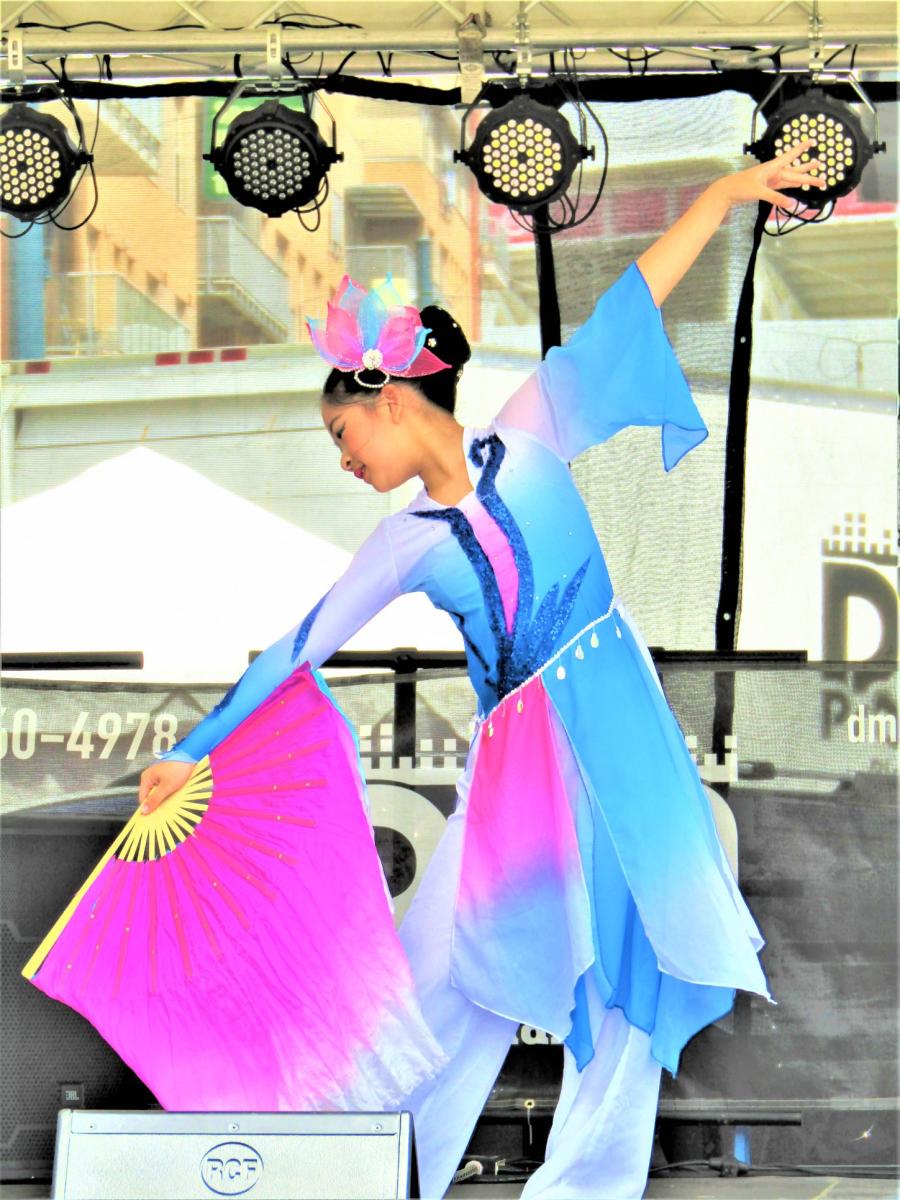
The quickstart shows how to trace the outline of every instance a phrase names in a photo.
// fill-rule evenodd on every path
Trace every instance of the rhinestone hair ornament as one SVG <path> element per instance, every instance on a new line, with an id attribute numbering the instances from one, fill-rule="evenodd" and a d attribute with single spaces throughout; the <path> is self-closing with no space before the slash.
<path id="1" fill-rule="evenodd" d="M 329 304 L 326 321 L 306 319 L 312 343 L 322 358 L 342 372 L 353 372 L 354 378 L 361 386 L 378 390 L 393 376 L 410 379 L 448 369 L 448 365 L 425 347 L 426 336 L 432 331 L 423 326 L 417 308 L 404 304 L 388 273 L 384 282 L 367 291 L 348 276 L 344 276 L 333 299 Z M 360 371 L 380 371 L 385 377 L 380 383 L 370 383 L 360 377 Z"/>

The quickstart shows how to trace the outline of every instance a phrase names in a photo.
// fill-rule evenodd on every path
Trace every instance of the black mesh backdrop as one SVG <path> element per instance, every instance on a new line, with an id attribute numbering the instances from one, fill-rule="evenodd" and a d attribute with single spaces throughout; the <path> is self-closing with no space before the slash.
<path id="1" fill-rule="evenodd" d="M 662 308 L 666 328 L 710 433 L 708 439 L 667 476 L 662 467 L 658 430 L 627 429 L 606 445 L 587 450 L 573 465 L 574 476 L 591 513 L 616 588 L 631 609 L 650 644 L 670 648 L 713 648 L 720 573 L 725 437 L 735 315 L 750 250 L 756 205 L 745 205 L 733 211 Z M 610 170 L 597 211 L 582 225 L 553 237 L 563 341 L 589 314 L 597 296 L 675 220 L 711 180 L 742 165 L 742 149 L 750 124 L 753 104 L 747 96 L 727 93 L 707 97 L 596 106 L 610 142 Z M 603 365 L 598 363 L 598 386 L 602 386 Z"/>
<path id="2" fill-rule="evenodd" d="M 798 668 L 734 671 L 735 700 L 729 781 L 724 788 L 739 831 L 739 884 L 768 942 L 762 959 L 778 1007 L 740 993 L 733 1013 L 698 1036 L 686 1049 L 679 1078 L 666 1084 L 668 1098 L 709 1098 L 842 1105 L 896 1095 L 897 913 L 896 677 L 893 671 L 854 665 L 851 671 Z M 674 667 L 664 671 L 665 689 L 686 732 L 697 736 L 699 750 L 711 746 L 711 729 L 702 725 L 712 671 Z"/>

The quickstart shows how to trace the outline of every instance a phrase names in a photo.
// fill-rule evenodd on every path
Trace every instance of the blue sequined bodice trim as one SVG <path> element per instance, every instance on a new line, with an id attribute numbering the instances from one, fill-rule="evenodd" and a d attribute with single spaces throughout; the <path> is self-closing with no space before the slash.
<path id="1" fill-rule="evenodd" d="M 488 624 L 495 643 L 495 671 L 485 673 L 485 684 L 493 690 L 498 700 L 516 688 L 534 672 L 534 668 L 549 657 L 568 622 L 590 560 L 585 560 L 560 595 L 560 582 L 553 583 L 534 613 L 535 589 L 533 564 L 523 532 L 496 489 L 496 477 L 507 451 L 498 434 L 473 440 L 468 458 L 482 470 L 475 495 L 502 531 L 510 546 L 518 575 L 518 601 L 512 629 L 507 630 L 500 588 L 491 563 L 465 514 L 456 507 L 414 511 L 416 517 L 446 522 L 470 563 L 478 579 L 484 601 Z M 463 630 L 466 643 L 484 667 L 486 659 Z"/>

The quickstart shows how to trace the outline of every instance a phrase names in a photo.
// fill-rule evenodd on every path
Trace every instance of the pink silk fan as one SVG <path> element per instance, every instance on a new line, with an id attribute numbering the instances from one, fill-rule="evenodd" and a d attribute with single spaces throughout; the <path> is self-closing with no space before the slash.
<path id="1" fill-rule="evenodd" d="M 390 1110 L 444 1061 L 418 1009 L 409 969 L 393 925 L 388 893 L 371 832 L 355 740 L 344 717 L 305 662 L 198 764 L 185 786 L 148 815 L 135 812 L 22 971 L 39 989 L 83 1014 L 168 1109 L 204 1111 Z"/>

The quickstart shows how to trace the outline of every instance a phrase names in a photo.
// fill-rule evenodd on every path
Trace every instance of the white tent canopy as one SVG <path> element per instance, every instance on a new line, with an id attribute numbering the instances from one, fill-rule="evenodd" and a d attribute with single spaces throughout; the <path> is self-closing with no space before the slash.
<path id="1" fill-rule="evenodd" d="M 249 650 L 265 648 L 298 622 L 344 570 L 351 555 L 214 483 L 201 474 L 141 446 L 97 465 L 63 484 L 10 506 L 3 513 L 2 566 L 2 638 L 4 652 L 142 650 L 144 671 L 116 671 L 107 677 L 167 682 L 233 681 L 246 669 Z M 451 621 L 419 593 L 395 600 L 344 645 L 348 649 L 388 649 L 399 645 L 430 649 L 462 649 L 461 638 Z M 66 672 L 67 677 L 98 678 L 98 672 Z"/>

